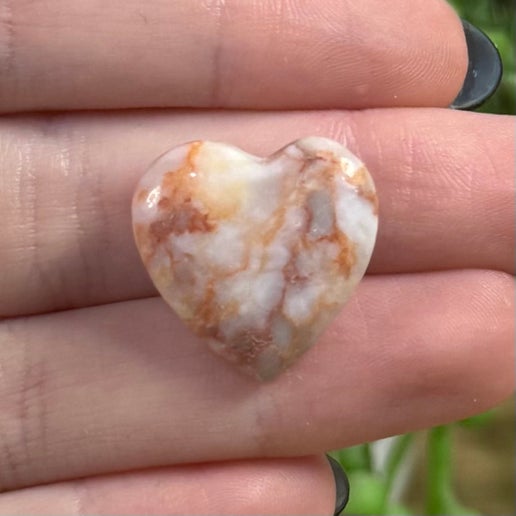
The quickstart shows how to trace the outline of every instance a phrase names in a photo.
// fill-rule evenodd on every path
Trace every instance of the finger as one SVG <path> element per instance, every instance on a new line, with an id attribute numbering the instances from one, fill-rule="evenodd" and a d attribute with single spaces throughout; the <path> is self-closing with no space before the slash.
<path id="1" fill-rule="evenodd" d="M 118 514 L 126 516 L 188 514 L 289 515 L 333 515 L 335 507 L 335 483 L 328 462 L 323 456 L 291 459 L 274 459 L 174 467 L 67 482 L 26 489 L 0 495 L 0 514 L 16 515 L 49 516 L 92 514 L 100 516 Z"/>
<path id="2" fill-rule="evenodd" d="M 108 3 L 96 0 L 71 3 L 65 0 L 52 0 L 44 2 L 5 2 L 0 20 L 0 110 L 8 112 L 42 110 L 179 106 L 249 108 L 321 108 L 334 107 L 357 108 L 380 106 L 448 106 L 460 90 L 467 70 L 467 50 L 460 20 L 444 0 L 391 0 L 388 9 L 379 10 L 377 1 L 329 0 L 323 3 L 313 0 L 279 0 L 264 2 L 210 0 L 201 2 L 182 0 L 173 2 L 116 0 Z"/>
<path id="3" fill-rule="evenodd" d="M 514 290 L 512 278 L 501 273 L 470 271 L 365 278 L 360 290 L 318 344 L 284 375 L 272 383 L 260 383 L 239 373 L 192 336 L 158 298 L 6 321 L 0 324 L 0 363 L 3 367 L 0 377 L 0 488 L 7 489 L 76 477 L 178 463 L 276 456 L 306 455 L 447 422 L 482 411 L 509 395 L 514 386 Z"/>
<path id="4" fill-rule="evenodd" d="M 350 112 L 270 114 L 234 113 L 135 115 L 32 118 L 8 118 L 0 122 L 0 153 L 3 173 L 0 177 L 0 305 L 0 317 L 77 307 L 156 295 L 134 245 L 130 217 L 131 197 L 137 181 L 150 162 L 169 147 L 197 138 L 231 141 L 256 154 L 266 155 L 294 139 L 311 134 L 330 137 L 348 144 L 365 162 L 375 178 L 380 202 L 380 228 L 370 273 L 390 273 L 459 268 L 482 268 L 514 272 L 514 118 L 439 110 L 380 110 L 355 113 Z"/>

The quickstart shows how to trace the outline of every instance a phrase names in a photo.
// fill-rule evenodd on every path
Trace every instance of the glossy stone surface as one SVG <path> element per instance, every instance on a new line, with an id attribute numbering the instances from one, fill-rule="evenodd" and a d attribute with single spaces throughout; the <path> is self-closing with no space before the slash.
<path id="1" fill-rule="evenodd" d="M 343 306 L 364 274 L 372 253 L 376 236 L 378 203 L 372 179 L 363 164 L 343 146 L 331 140 L 311 137 L 294 142 L 268 158 L 255 157 L 227 144 L 205 141 L 192 142 L 173 149 L 154 162 L 137 187 L 132 206 L 135 239 L 143 261 L 158 291 L 184 322 L 216 352 L 237 365 L 241 369 L 261 379 L 272 379 L 310 347 Z"/>

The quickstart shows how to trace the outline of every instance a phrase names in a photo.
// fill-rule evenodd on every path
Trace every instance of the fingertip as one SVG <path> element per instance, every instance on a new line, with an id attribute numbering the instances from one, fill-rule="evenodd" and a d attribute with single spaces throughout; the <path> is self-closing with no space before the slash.
<path id="1" fill-rule="evenodd" d="M 410 74 L 406 81 L 413 86 L 413 99 L 411 104 L 394 103 L 392 104 L 417 107 L 446 107 L 450 105 L 461 89 L 467 73 L 468 65 L 468 53 L 465 35 L 461 19 L 449 3 L 443 0 L 428 2 L 428 0 L 418 0 L 421 5 L 418 10 L 411 1 L 411 9 L 406 12 L 407 17 L 400 20 L 400 24 L 412 25 L 412 30 L 407 32 L 409 38 L 414 40 L 404 43 L 409 46 L 407 59 L 413 63 L 406 68 Z"/>
<path id="2" fill-rule="evenodd" d="M 362 35 L 354 28 L 346 33 L 346 39 L 352 42 L 347 48 L 356 53 L 356 47 L 362 49 L 358 67 L 361 74 L 356 71 L 348 81 L 352 86 L 344 107 L 355 109 L 379 107 L 448 107 L 461 89 L 468 70 L 468 53 L 462 21 L 446 0 L 415 0 L 411 2 L 393 2 L 385 13 L 379 12 L 374 4 L 364 4 L 359 13 L 367 22 L 367 45 L 361 44 Z M 344 51 L 342 55 L 343 60 L 349 59 Z"/>
<path id="3" fill-rule="evenodd" d="M 441 97 L 436 101 L 436 105 L 440 107 L 447 107 L 455 99 L 462 88 L 468 71 L 468 51 L 466 38 L 462 21 L 458 14 L 448 2 L 443 0 L 437 8 L 442 10 L 441 18 L 442 22 L 442 27 L 438 30 L 444 35 L 440 39 L 436 37 L 434 43 L 436 50 L 433 56 L 433 63 L 436 69 L 436 79 L 441 81 L 442 87 L 440 91 Z"/>
<path id="4" fill-rule="evenodd" d="M 460 20 L 445 0 L 392 0 L 385 4 L 372 0 L 328 0 L 324 2 L 295 0 L 260 2 L 227 1 L 210 7 L 186 0 L 171 2 L 143 2 L 137 17 L 126 11 L 122 0 L 113 1 L 101 18 L 94 16 L 96 0 L 85 1 L 68 10 L 60 0 L 51 0 L 40 13 L 21 2 L 10 25 L 10 32 L 17 34 L 17 51 L 12 58 L 16 64 L 8 74 L 0 75 L 0 110 L 7 112 L 38 110 L 152 108 L 161 107 L 181 107 L 275 109 L 357 109 L 404 106 L 449 106 L 460 90 L 467 70 L 466 43 Z M 148 44 L 150 26 L 152 30 L 152 45 Z M 134 59 L 134 49 L 138 49 L 138 59 Z M 44 77 L 43 81 L 34 81 L 34 77 Z"/>

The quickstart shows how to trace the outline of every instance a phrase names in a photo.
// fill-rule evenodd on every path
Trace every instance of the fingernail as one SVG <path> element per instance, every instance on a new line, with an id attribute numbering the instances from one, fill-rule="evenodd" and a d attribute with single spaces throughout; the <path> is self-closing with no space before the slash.
<path id="1" fill-rule="evenodd" d="M 485 33 L 467 21 L 462 20 L 467 45 L 469 62 L 466 77 L 462 88 L 457 97 L 453 102 L 450 107 L 455 109 L 470 110 L 479 106 L 487 100 L 496 90 L 502 77 L 503 69 L 500 55 L 494 44 Z"/>
<path id="2" fill-rule="evenodd" d="M 327 458 L 331 466 L 335 481 L 336 487 L 336 497 L 335 510 L 334 514 L 335 516 L 339 515 L 348 503 L 350 487 L 349 486 L 349 482 L 347 477 L 339 462 L 327 454 Z"/>

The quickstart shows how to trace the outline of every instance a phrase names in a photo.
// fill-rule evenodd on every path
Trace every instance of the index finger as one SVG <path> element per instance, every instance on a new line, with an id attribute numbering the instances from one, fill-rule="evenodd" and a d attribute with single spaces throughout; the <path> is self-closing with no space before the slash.
<path id="1" fill-rule="evenodd" d="M 126 0 L 70 2 L 66 0 L 48 0 L 44 2 L 4 1 L 0 16 L 0 112 L 42 110 L 131 108 L 136 107 L 213 107 L 279 109 L 302 108 L 359 108 L 393 106 L 446 106 L 453 100 L 461 87 L 467 69 L 467 50 L 460 20 L 444 0 L 391 0 L 387 6 L 375 0 L 326 0 L 277 0 L 265 2 L 246 0 L 178 0 L 171 2 Z"/>

